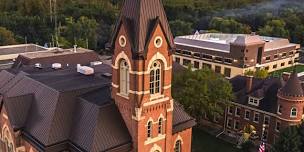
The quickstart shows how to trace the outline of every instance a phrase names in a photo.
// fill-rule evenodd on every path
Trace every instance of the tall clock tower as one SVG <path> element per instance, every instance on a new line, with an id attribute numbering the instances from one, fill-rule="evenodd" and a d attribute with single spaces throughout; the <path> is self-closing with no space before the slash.
<path id="1" fill-rule="evenodd" d="M 161 0 L 125 0 L 121 14 L 116 26 L 112 41 L 112 49 L 114 53 L 112 61 L 113 74 L 112 77 L 112 96 L 123 118 L 132 137 L 133 143 L 133 151 L 146 152 L 168 152 L 173 151 L 171 144 L 172 140 L 172 128 L 173 100 L 171 96 L 172 59 L 172 51 L 174 47 L 173 39 L 164 10 Z"/>

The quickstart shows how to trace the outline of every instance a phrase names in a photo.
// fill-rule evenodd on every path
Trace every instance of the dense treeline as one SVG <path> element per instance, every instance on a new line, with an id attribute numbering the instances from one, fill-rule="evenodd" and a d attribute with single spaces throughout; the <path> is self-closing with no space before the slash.
<path id="1" fill-rule="evenodd" d="M 37 43 L 41 45 L 53 46 L 58 45 L 62 47 L 71 47 L 75 44 L 82 47 L 87 47 L 98 51 L 104 48 L 106 43 L 109 39 L 119 13 L 119 9 L 123 0 L 58 0 L 55 6 L 55 0 L 0 0 L 0 45 L 20 43 Z M 207 0 L 164 0 L 165 7 L 172 30 L 175 36 L 186 34 L 190 34 L 197 30 L 208 30 L 214 32 L 239 33 L 249 33 L 253 31 L 263 35 L 286 37 L 294 42 L 303 44 L 304 40 L 304 16 L 303 9 L 296 5 L 299 0 Z M 275 7 L 279 1 L 280 6 L 273 8 L 267 8 L 264 10 L 258 10 L 272 3 Z M 288 7 L 284 2 L 288 2 Z"/>

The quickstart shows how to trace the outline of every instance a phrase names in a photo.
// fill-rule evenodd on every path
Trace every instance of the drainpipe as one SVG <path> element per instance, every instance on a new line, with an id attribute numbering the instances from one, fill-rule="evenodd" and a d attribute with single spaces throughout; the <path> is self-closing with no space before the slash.
<path id="1" fill-rule="evenodd" d="M 216 138 L 217 138 L 221 135 L 226 131 L 226 126 L 227 116 L 227 112 L 228 108 L 226 106 L 224 116 L 224 122 L 223 131 L 221 132 L 217 135 L 216 134 Z"/>

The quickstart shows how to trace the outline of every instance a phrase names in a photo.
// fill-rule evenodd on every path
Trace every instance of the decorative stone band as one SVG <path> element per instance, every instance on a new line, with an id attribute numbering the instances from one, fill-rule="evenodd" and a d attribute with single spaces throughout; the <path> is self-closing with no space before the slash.
<path id="1" fill-rule="evenodd" d="M 278 94 L 278 97 L 285 100 L 290 102 L 294 102 L 303 103 L 304 101 L 303 99 L 299 99 L 302 98 L 304 97 L 290 97 L 294 99 L 291 99 L 287 98 L 280 94 Z M 298 98 L 298 99 L 297 100 L 297 98 Z"/>
<path id="2" fill-rule="evenodd" d="M 150 91 L 146 90 L 147 91 L 139 91 L 129 90 L 129 93 L 133 94 L 140 95 L 150 94 Z M 171 84 L 163 87 L 164 90 L 168 89 L 172 87 Z M 115 84 L 112 82 L 112 87 L 115 88 L 119 88 L 119 85 Z"/>
<path id="3" fill-rule="evenodd" d="M 291 122 L 299 122 L 303 121 L 301 119 L 295 120 L 291 120 L 283 118 L 275 114 L 264 111 L 254 108 L 244 105 L 232 102 L 233 105 L 236 105 L 240 107 L 245 107 L 243 108 L 249 109 L 256 112 L 266 114 L 270 116 L 272 116 L 284 121 Z"/>
<path id="4" fill-rule="evenodd" d="M 156 137 L 152 138 L 147 138 L 147 140 L 143 143 L 146 145 L 153 143 L 155 143 L 161 140 L 165 139 L 166 135 L 167 134 L 160 134 Z"/>
<path id="5" fill-rule="evenodd" d="M 135 75 L 146 75 L 150 74 L 150 73 L 149 69 L 148 71 L 135 71 L 129 70 L 129 73 Z M 172 69 L 172 66 L 168 66 L 170 67 L 167 67 L 163 70 L 167 71 Z M 113 65 L 112 64 L 112 68 L 116 70 L 120 69 L 119 68 L 117 65 L 117 67 Z"/>

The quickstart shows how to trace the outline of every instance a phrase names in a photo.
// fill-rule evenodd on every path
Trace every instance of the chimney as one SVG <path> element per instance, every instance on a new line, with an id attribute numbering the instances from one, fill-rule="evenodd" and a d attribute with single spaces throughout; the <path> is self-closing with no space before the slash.
<path id="1" fill-rule="evenodd" d="M 282 75 L 282 77 L 285 82 L 289 80 L 288 79 L 290 78 L 291 73 L 285 72 L 283 72 Z"/>
<path id="2" fill-rule="evenodd" d="M 73 50 L 75 54 L 77 51 L 77 45 L 74 45 L 74 49 Z"/>
<path id="3" fill-rule="evenodd" d="M 253 76 L 246 76 L 246 92 L 249 93 L 252 89 L 253 80 Z"/>

